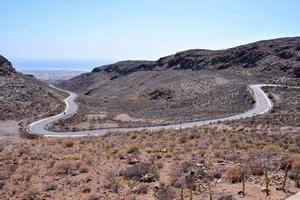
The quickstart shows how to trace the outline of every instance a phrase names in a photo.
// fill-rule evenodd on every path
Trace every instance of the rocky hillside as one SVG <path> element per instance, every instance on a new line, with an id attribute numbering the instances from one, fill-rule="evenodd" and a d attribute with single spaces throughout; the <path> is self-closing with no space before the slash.
<path id="1" fill-rule="evenodd" d="M 242 72 L 250 72 L 253 76 L 257 75 L 276 76 L 291 78 L 300 77 L 300 37 L 296 37 L 292 38 L 284 38 L 257 42 L 224 50 L 209 50 L 197 49 L 180 52 L 169 56 L 160 58 L 156 61 L 122 61 L 114 64 L 106 65 L 93 69 L 91 73 L 82 75 L 64 83 L 63 86 L 70 89 L 80 91 L 81 87 L 86 87 L 95 82 L 89 79 L 93 79 L 101 74 L 104 74 L 109 76 L 111 80 L 131 74 L 143 71 L 158 71 L 174 69 L 175 70 L 208 70 L 212 71 L 221 70 L 227 70 L 232 69 L 238 73 Z"/>
<path id="2" fill-rule="evenodd" d="M 64 94 L 49 87 L 45 84 L 37 80 L 32 77 L 24 75 L 15 71 L 11 64 L 8 60 L 1 56 L 0 57 L 0 120 L 20 120 L 26 118 L 40 117 L 38 116 L 57 112 L 62 109 L 64 106 L 60 100 L 64 98 Z"/>
<path id="3" fill-rule="evenodd" d="M 104 111 L 112 114 L 111 118 L 116 118 L 120 114 L 127 114 L 132 117 L 137 118 L 150 123 L 159 121 L 168 123 L 176 121 L 201 119 L 222 116 L 240 112 L 251 107 L 246 88 L 248 83 L 261 83 L 300 84 L 300 37 L 284 38 L 258 42 L 223 50 L 206 50 L 198 49 L 185 51 L 161 58 L 156 61 L 124 61 L 95 68 L 92 72 L 83 74 L 63 83 L 62 87 L 82 94 L 80 102 L 86 106 L 85 113 L 98 113 Z M 84 121 L 81 117 L 80 121 Z"/>

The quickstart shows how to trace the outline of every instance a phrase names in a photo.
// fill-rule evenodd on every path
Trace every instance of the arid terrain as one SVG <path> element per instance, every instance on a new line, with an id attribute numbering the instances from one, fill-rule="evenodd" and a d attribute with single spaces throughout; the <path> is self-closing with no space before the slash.
<path id="1" fill-rule="evenodd" d="M 164 130 L 157 132 L 132 132 L 127 134 L 115 133 L 102 137 L 70 138 L 60 139 L 43 138 L 34 140 L 15 138 L 1 140 L 0 165 L 1 188 L 0 193 L 1 199 L 123 199 L 129 200 L 136 199 L 156 199 L 160 200 L 179 199 L 182 187 L 184 199 L 188 199 L 192 190 L 193 199 L 209 199 L 209 186 L 210 184 L 212 198 L 218 200 L 249 199 L 283 199 L 298 191 L 295 184 L 300 172 L 300 134 L 299 121 L 300 91 L 280 88 L 265 88 L 274 103 L 274 109 L 270 112 L 259 117 L 233 122 L 223 123 L 197 128 L 178 130 Z M 268 175 L 270 195 L 266 198 L 265 171 Z M 245 176 L 245 197 L 238 193 L 242 190 L 242 182 Z M 288 172 L 284 192 L 282 189 L 284 182 L 285 172 Z"/>
<path id="2" fill-rule="evenodd" d="M 29 200 L 34 199 L 133 200 L 209 199 L 218 200 L 264 200 L 282 200 L 300 191 L 300 90 L 283 87 L 264 87 L 263 89 L 274 104 L 272 110 L 262 115 L 236 121 L 226 122 L 185 129 L 168 129 L 155 132 L 147 131 L 120 133 L 116 132 L 97 137 L 57 138 L 38 137 L 29 139 L 22 134 L 18 135 L 18 126 L 20 122 L 28 123 L 63 111 L 64 105 L 62 101 L 67 95 L 30 76 L 16 72 L 8 60 L 0 56 L 1 110 L 0 131 L 9 137 L 0 137 L 0 199 L 8 200 L 15 199 Z M 182 52 L 154 61 L 126 61 L 97 68 L 90 73 L 83 74 L 63 83 L 59 86 L 75 92 L 79 95 L 77 102 L 80 107 L 74 116 L 54 124 L 50 129 L 61 130 L 95 129 L 103 127 L 134 126 L 172 123 L 222 117 L 246 111 L 254 106 L 255 101 L 247 89 L 247 84 L 260 83 L 271 83 L 300 86 L 300 37 L 264 41 L 220 51 L 202 50 L 193 50 Z"/>
<path id="3" fill-rule="evenodd" d="M 5 130 L 0 130 L 0 135 L 12 133 L 9 131 L 7 132 L 8 127 L 13 129 L 17 129 L 16 123 L 22 121 L 31 121 L 61 112 L 62 112 L 65 106 L 62 101 L 67 95 L 62 92 L 49 87 L 48 85 L 29 76 L 16 72 L 9 61 L 0 55 L 0 116 L 1 124 L 5 127 Z"/>
<path id="4" fill-rule="evenodd" d="M 246 88 L 249 83 L 273 83 L 291 85 L 299 85 L 300 57 L 300 37 L 263 41 L 223 50 L 216 51 L 210 50 L 192 50 L 180 52 L 173 55 L 161 58 L 156 61 L 124 61 L 96 68 L 90 73 L 86 73 L 67 81 L 59 86 L 80 94 L 78 101 L 80 108 L 80 113 L 72 118 L 57 124 L 53 128 L 57 130 L 94 128 L 124 126 L 136 126 L 158 124 L 164 124 L 220 117 L 242 112 L 250 108 L 253 102 Z"/>

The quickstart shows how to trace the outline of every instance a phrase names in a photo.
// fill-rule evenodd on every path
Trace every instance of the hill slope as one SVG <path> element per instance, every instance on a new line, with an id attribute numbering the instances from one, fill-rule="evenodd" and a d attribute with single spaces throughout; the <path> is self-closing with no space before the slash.
<path id="1" fill-rule="evenodd" d="M 113 113 L 110 119 L 116 119 L 121 121 L 118 115 L 125 114 L 135 118 L 139 118 L 150 123 L 157 123 L 157 121 L 170 122 L 184 120 L 190 120 L 223 116 L 242 111 L 251 107 L 251 99 L 247 94 L 246 87 L 248 83 L 266 82 L 271 83 L 299 84 L 300 70 L 300 37 L 284 38 L 258 42 L 223 50 L 206 50 L 198 49 L 185 51 L 161 58 L 156 61 L 124 61 L 95 68 L 92 72 L 83 74 L 63 83 L 62 87 L 82 94 L 80 101 L 86 114 L 105 112 Z M 79 120 L 87 120 L 86 116 Z"/>
<path id="2" fill-rule="evenodd" d="M 61 101 L 64 97 L 64 94 L 58 91 L 51 88 L 47 85 L 39 81 L 32 77 L 24 75 L 15 71 L 11 64 L 8 60 L 1 56 L 0 57 L 0 120 L 20 120 L 25 118 L 29 118 L 38 117 L 38 115 L 48 114 L 52 112 L 57 112 L 63 108 L 63 105 Z"/>
<path id="3" fill-rule="evenodd" d="M 89 81 L 79 86 L 75 86 L 83 79 L 89 79 L 99 75 L 98 73 L 109 75 L 111 80 L 134 73 L 141 71 L 158 71 L 171 69 L 178 70 L 215 70 L 230 69 L 234 68 L 237 71 L 248 71 L 253 73 L 251 75 L 265 74 L 263 75 L 274 75 L 285 76 L 291 78 L 299 76 L 300 60 L 300 37 L 295 37 L 293 38 L 285 38 L 263 41 L 258 42 L 223 50 L 207 50 L 197 49 L 180 52 L 160 59 L 156 61 L 122 61 L 114 64 L 101 66 L 93 69 L 91 73 L 82 75 L 64 83 L 63 86 L 76 90 L 80 90 L 82 87 L 91 86 Z"/>

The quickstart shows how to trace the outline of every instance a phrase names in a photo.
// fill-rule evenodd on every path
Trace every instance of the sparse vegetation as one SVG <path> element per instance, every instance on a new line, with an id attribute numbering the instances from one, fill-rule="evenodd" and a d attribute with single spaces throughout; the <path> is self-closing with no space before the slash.
<path id="1" fill-rule="evenodd" d="M 73 147 L 74 143 L 72 139 L 65 139 L 64 142 L 64 146 L 69 148 L 72 147 Z"/>
<path id="2" fill-rule="evenodd" d="M 274 111 L 255 118 L 204 126 L 197 128 L 175 130 L 169 129 L 156 132 L 142 131 L 144 132 L 114 133 L 100 137 L 68 138 L 40 138 L 33 140 L 15 138 L 11 140 L 0 140 L 0 146 L 5 146 L 0 153 L 0 198 L 5 199 L 21 199 L 27 195 L 32 195 L 36 198 L 55 199 L 88 199 L 93 197 L 103 199 L 117 199 L 136 197 L 138 199 L 171 198 L 188 200 L 192 195 L 192 199 L 239 199 L 245 192 L 245 198 L 250 198 L 254 195 L 256 199 L 264 199 L 266 194 L 262 188 L 266 189 L 264 170 L 268 171 L 270 198 L 276 200 L 283 199 L 292 192 L 297 192 L 299 153 L 298 145 L 299 141 L 298 113 L 293 112 L 298 106 L 297 95 L 295 91 L 291 93 L 292 97 L 280 89 L 267 89 L 279 97 L 274 104 Z M 36 193 L 29 194 L 31 184 L 37 186 Z M 286 119 L 279 120 L 273 115 L 278 116 L 284 115 Z M 283 122 L 290 125 L 286 127 L 282 127 Z M 72 145 L 67 145 L 70 138 Z M 17 180 L 18 188 L 14 186 Z M 52 197 L 43 197 L 49 195 Z"/>
<path id="3" fill-rule="evenodd" d="M 235 168 L 231 168 L 226 171 L 224 175 L 224 177 L 225 179 L 231 181 L 229 182 L 234 183 L 241 182 L 243 179 L 243 173 L 241 169 L 237 167 L 233 167 Z"/>

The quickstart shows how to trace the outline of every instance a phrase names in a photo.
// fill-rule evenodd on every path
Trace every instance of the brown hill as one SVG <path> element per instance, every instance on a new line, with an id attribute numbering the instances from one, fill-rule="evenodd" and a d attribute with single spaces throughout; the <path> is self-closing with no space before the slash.
<path id="1" fill-rule="evenodd" d="M 0 120 L 20 120 L 26 118 L 30 118 L 37 117 L 40 115 L 49 114 L 57 112 L 63 109 L 63 105 L 61 100 L 64 98 L 64 94 L 58 91 L 51 88 L 47 85 L 39 81 L 32 77 L 16 72 L 9 61 L 0 55 L 0 57 Z"/>
<path id="2" fill-rule="evenodd" d="M 81 75 L 63 83 L 62 87 L 82 94 L 80 101 L 85 109 L 83 113 L 98 113 L 103 111 L 112 114 L 111 119 L 117 118 L 120 122 L 118 115 L 125 114 L 135 118 L 140 118 L 148 123 L 168 122 L 215 117 L 237 113 L 249 108 L 251 99 L 247 94 L 246 87 L 247 83 L 260 83 L 264 82 L 290 84 L 300 84 L 300 37 L 277 39 L 257 42 L 224 50 L 206 50 L 198 49 L 185 51 L 161 58 L 156 61 L 124 61 L 113 64 L 95 68 L 92 72 Z M 87 120 L 84 114 L 79 120 Z M 246 96 L 249 102 L 245 100 Z"/>
<path id="3" fill-rule="evenodd" d="M 252 76 L 260 75 L 271 76 L 278 75 L 281 77 L 294 78 L 300 76 L 300 37 L 295 37 L 293 38 L 284 38 L 262 41 L 223 50 L 207 50 L 197 49 L 180 52 L 160 59 L 156 61 L 123 61 L 112 64 L 94 68 L 91 73 L 84 74 L 64 83 L 63 86 L 80 91 L 82 87 L 89 87 L 93 84 L 98 84 L 89 80 L 101 75 L 102 74 L 109 76 L 111 80 L 129 75 L 130 74 L 140 72 L 170 70 L 207 70 L 212 71 L 230 69 L 234 68 L 235 72 L 250 72 Z"/>

